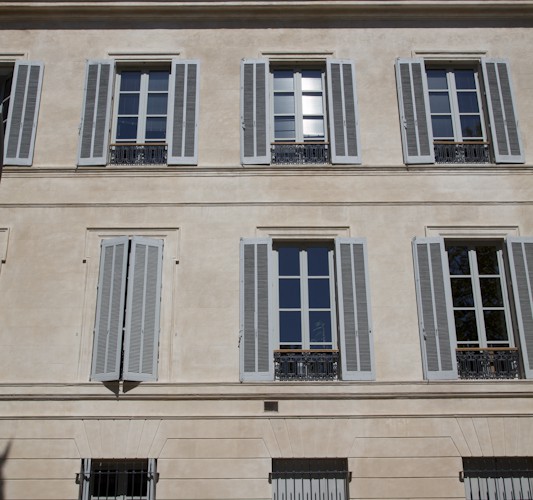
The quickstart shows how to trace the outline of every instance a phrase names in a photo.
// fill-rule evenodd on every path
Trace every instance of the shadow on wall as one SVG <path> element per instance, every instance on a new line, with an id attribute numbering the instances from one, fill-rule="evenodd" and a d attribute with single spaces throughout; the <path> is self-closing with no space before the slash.
<path id="1" fill-rule="evenodd" d="M 11 441 L 10 440 L 4 450 L 0 456 L 0 500 L 4 500 L 5 499 L 4 490 L 4 484 L 3 469 L 9 453 L 11 445 Z"/>

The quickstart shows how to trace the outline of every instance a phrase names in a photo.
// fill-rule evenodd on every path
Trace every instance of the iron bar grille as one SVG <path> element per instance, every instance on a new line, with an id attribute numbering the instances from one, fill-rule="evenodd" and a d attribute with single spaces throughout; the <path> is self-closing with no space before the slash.
<path id="1" fill-rule="evenodd" d="M 481 164 L 490 163 L 489 145 L 486 143 L 434 143 L 435 161 L 436 163 L 447 164 L 463 164 L 474 163 Z"/>
<path id="2" fill-rule="evenodd" d="M 167 164 L 167 144 L 114 144 L 110 146 L 110 164 L 119 165 L 152 165 Z"/>
<path id="3" fill-rule="evenodd" d="M 325 164 L 329 163 L 329 153 L 328 144 L 324 143 L 273 143 L 271 146 L 271 163 L 279 165 L 295 165 L 318 164 Z"/>
<path id="4" fill-rule="evenodd" d="M 518 349 L 510 348 L 475 349 L 461 348 L 456 351 L 458 371 L 459 379 L 513 379 L 518 378 L 519 372 L 519 356 Z"/>
<path id="5" fill-rule="evenodd" d="M 294 380 L 301 381 L 334 380 L 338 379 L 338 365 L 339 353 L 335 350 L 329 350 L 323 351 L 317 350 L 303 351 L 278 350 L 274 352 L 274 361 L 275 379 L 282 381 L 290 381 Z"/>

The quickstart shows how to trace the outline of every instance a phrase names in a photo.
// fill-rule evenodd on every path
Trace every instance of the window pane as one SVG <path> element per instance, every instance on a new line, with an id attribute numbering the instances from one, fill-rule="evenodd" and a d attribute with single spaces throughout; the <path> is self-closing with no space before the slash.
<path id="1" fill-rule="evenodd" d="M 477 97 L 477 93 L 473 92 L 458 92 L 457 95 L 459 111 L 461 113 L 479 113 L 478 101 Z"/>
<path id="2" fill-rule="evenodd" d="M 148 94 L 147 110 L 147 114 L 152 115 L 156 114 L 159 115 L 167 115 L 167 110 L 168 94 Z"/>
<path id="3" fill-rule="evenodd" d="M 493 341 L 504 341 L 508 340 L 507 330 L 506 326 L 505 315 L 503 310 L 491 310 L 487 311 L 484 311 L 484 316 L 486 336 L 488 342 Z"/>
<path id="4" fill-rule="evenodd" d="M 308 272 L 308 276 L 329 276 L 329 249 L 325 247 L 311 247 L 307 249 Z"/>
<path id="5" fill-rule="evenodd" d="M 279 247 L 278 252 L 279 268 L 278 272 L 280 276 L 300 276 L 299 251 L 299 247 Z"/>
<path id="6" fill-rule="evenodd" d="M 464 246 L 449 246 L 447 249 L 449 265 L 450 273 L 452 275 L 470 275 L 470 267 L 468 257 L 468 248 Z"/>
<path id="7" fill-rule="evenodd" d="M 307 118 L 303 120 L 303 128 L 304 138 L 313 138 L 320 139 L 324 138 L 324 125 L 323 118 Z"/>
<path id="8" fill-rule="evenodd" d="M 320 70 L 306 70 L 302 72 L 302 91 L 322 91 L 322 74 Z"/>
<path id="9" fill-rule="evenodd" d="M 279 140 L 287 139 L 288 140 L 295 140 L 295 119 L 291 117 L 275 117 L 275 138 Z"/>
<path id="10" fill-rule="evenodd" d="M 279 308 L 301 308 L 300 291 L 300 279 L 279 279 Z"/>
<path id="11" fill-rule="evenodd" d="M 309 308 L 330 308 L 330 282 L 328 277 L 324 279 L 311 279 L 308 281 L 309 295 Z"/>
<path id="12" fill-rule="evenodd" d="M 432 113 L 450 113 L 450 106 L 448 93 L 444 92 L 431 92 L 429 96 L 430 102 L 430 108 Z"/>
<path id="13" fill-rule="evenodd" d="M 478 337 L 477 328 L 475 315 L 474 311 L 458 311 L 454 311 L 455 323 L 457 338 L 457 342 L 478 342 Z"/>
<path id="14" fill-rule="evenodd" d="M 503 307 L 503 299 L 501 287 L 500 279 L 496 277 L 497 278 L 480 278 L 480 286 L 481 290 L 482 300 L 483 307 Z"/>
<path id="15" fill-rule="evenodd" d="M 497 248 L 493 246 L 481 246 L 476 248 L 476 252 L 477 262 L 479 274 L 484 275 L 499 275 L 499 267 L 497 257 Z"/>
<path id="16" fill-rule="evenodd" d="M 121 71 L 120 88 L 121 91 L 140 91 L 141 72 L 139 71 Z"/>
<path id="17" fill-rule="evenodd" d="M 321 95 L 302 95 L 302 110 L 304 115 L 323 115 L 323 101 Z"/>
<path id="18" fill-rule="evenodd" d="M 153 118 L 147 118 L 146 123 L 146 140 L 153 139 L 165 139 L 166 135 L 166 117 L 159 117 Z"/>
<path id="19" fill-rule="evenodd" d="M 137 136 L 137 117 L 119 117 L 117 120 L 117 140 L 122 140 L 131 139 L 135 143 Z"/>
<path id="20" fill-rule="evenodd" d="M 462 115 L 461 118 L 461 122 L 462 134 L 463 138 L 482 138 L 482 134 L 481 121 L 480 116 L 474 116 Z"/>
<path id="21" fill-rule="evenodd" d="M 167 91 L 168 89 L 169 71 L 151 71 L 149 75 L 149 80 L 148 91 Z"/>
<path id="22" fill-rule="evenodd" d="M 446 71 L 444 70 L 431 69 L 426 71 L 429 90 L 434 89 L 438 90 L 447 89 L 448 87 L 446 76 Z"/>
<path id="23" fill-rule="evenodd" d="M 310 331 L 310 342 L 314 343 L 318 342 L 325 343 L 329 343 L 332 341 L 331 328 L 331 313 L 326 311 L 315 311 L 309 313 Z"/>
<path id="24" fill-rule="evenodd" d="M 118 115 L 137 115 L 139 111 L 139 94 L 121 94 L 119 100 Z"/>
<path id="25" fill-rule="evenodd" d="M 294 114 L 295 110 L 295 105 L 294 94 L 274 94 L 274 114 Z"/>
<path id="26" fill-rule="evenodd" d="M 456 89 L 475 89 L 476 87 L 474 74 L 473 70 L 466 69 L 464 70 L 454 70 Z"/>
<path id="27" fill-rule="evenodd" d="M 432 116 L 432 120 L 433 136 L 436 138 L 448 138 L 453 139 L 454 137 L 452 121 L 451 116 Z"/>
<path id="28" fill-rule="evenodd" d="M 470 278 L 451 278 L 451 284 L 453 303 L 453 307 L 474 307 L 474 302 L 472 284 Z"/>
<path id="29" fill-rule="evenodd" d="M 281 90 L 291 91 L 294 90 L 293 72 L 289 70 L 288 71 L 278 70 L 274 72 L 274 91 Z"/>
<path id="30" fill-rule="evenodd" d="M 283 343 L 301 343 L 302 339 L 301 332 L 301 317 L 300 312 L 284 311 L 280 311 L 279 315 L 280 317 L 280 342 Z"/>

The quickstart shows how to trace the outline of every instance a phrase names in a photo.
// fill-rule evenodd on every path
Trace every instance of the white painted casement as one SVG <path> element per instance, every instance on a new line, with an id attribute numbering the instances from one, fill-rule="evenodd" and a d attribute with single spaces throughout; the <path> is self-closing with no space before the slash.
<path id="1" fill-rule="evenodd" d="M 15 61 L 7 116 L 2 116 L 6 123 L 3 152 L 5 165 L 31 166 L 33 161 L 34 146 L 39 109 L 44 67 L 43 62 L 31 61 Z"/>
<path id="2" fill-rule="evenodd" d="M 272 381 L 274 377 L 273 351 L 280 347 L 279 329 L 280 315 L 280 306 L 276 304 L 278 272 L 274 269 L 275 262 L 272 238 L 241 239 L 240 268 L 240 375 L 241 381 Z M 340 351 L 342 368 L 340 377 L 345 380 L 373 380 L 375 377 L 369 291 L 366 240 L 355 238 L 335 238 L 335 263 L 337 275 L 336 288 L 337 295 L 333 307 L 333 315 L 338 309 L 338 317 L 333 318 L 332 325 L 338 325 L 332 333 Z M 303 343 L 308 336 L 308 331 L 301 334 Z"/>
<path id="3" fill-rule="evenodd" d="M 140 237 L 120 237 L 102 241 L 93 350 L 93 357 L 91 379 L 101 381 L 125 380 L 134 381 L 148 381 L 157 379 L 158 346 L 159 340 L 163 241 Z"/>

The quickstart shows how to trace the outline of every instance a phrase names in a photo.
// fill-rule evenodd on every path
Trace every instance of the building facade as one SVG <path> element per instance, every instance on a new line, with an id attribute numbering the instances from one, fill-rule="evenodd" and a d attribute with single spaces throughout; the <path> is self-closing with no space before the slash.
<path id="1" fill-rule="evenodd" d="M 215 500 L 370 499 L 533 498 L 533 58 L 533 0 L 227 1 L 209 2 L 0 2 L 0 97 L 4 137 L 4 163 L 0 185 L 0 499 L 146 499 Z"/>

